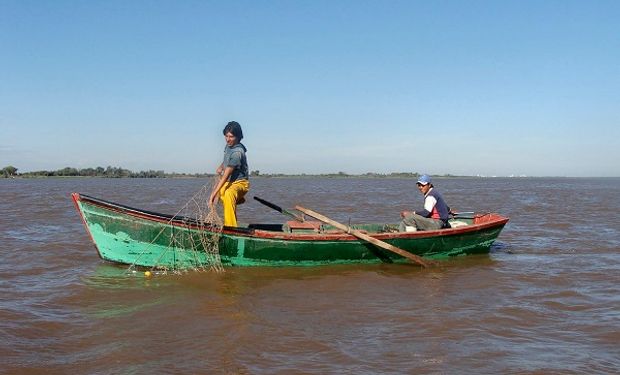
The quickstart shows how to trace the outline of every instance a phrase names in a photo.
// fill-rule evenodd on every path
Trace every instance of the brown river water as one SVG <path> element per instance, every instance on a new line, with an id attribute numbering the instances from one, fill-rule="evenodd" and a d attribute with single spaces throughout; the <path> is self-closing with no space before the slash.
<path id="1" fill-rule="evenodd" d="M 332 266 L 305 268 L 227 268 L 225 273 L 193 272 L 183 275 L 159 275 L 149 279 L 100 260 L 68 195 L 75 191 L 134 207 L 173 214 L 208 181 L 203 179 L 0 179 L 0 373 L 15 374 L 342 374 L 612 374 L 620 371 L 620 178 L 438 178 L 433 181 L 453 208 L 463 211 L 498 212 L 511 218 L 489 255 L 461 257 L 444 262 L 442 266 L 425 270 L 410 265 Z M 254 178 L 249 196 L 256 195 L 289 209 L 297 203 L 343 222 L 397 222 L 400 210 L 420 207 L 422 198 L 411 179 Z M 287 218 L 249 198 L 239 209 L 239 221 L 280 223 Z"/>

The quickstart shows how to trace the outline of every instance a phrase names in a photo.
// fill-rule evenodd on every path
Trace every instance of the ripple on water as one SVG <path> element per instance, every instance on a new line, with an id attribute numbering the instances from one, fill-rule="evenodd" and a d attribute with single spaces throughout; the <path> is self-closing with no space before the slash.
<path id="1" fill-rule="evenodd" d="M 501 212 L 511 219 L 489 254 L 452 259 L 429 271 L 401 265 L 346 266 L 303 268 L 229 268 L 224 274 L 198 273 L 143 278 L 140 273 L 127 275 L 127 268 L 112 266 L 100 260 L 67 193 L 78 191 L 132 206 L 173 214 L 204 185 L 205 180 L 47 179 L 10 184 L 0 180 L 0 206 L 5 214 L 0 220 L 2 261 L 0 265 L 0 329 L 8 339 L 0 341 L 4 370 L 8 373 L 38 372 L 67 373 L 167 373 L 293 373 L 303 371 L 310 373 L 615 373 L 620 366 L 618 346 L 620 327 L 620 268 L 619 242 L 620 180 L 593 179 L 480 179 L 444 178 L 436 184 L 454 207 L 468 210 Z M 398 211 L 419 206 L 421 198 L 410 179 L 283 179 L 253 178 L 252 193 L 288 208 L 300 203 L 341 221 L 378 222 L 398 220 Z M 249 200 L 238 212 L 244 222 L 282 222 L 281 214 Z"/>

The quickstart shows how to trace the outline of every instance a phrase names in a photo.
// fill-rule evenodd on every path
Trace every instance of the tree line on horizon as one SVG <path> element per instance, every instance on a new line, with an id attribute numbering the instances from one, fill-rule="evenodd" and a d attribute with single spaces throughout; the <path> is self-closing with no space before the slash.
<path id="1" fill-rule="evenodd" d="M 151 170 L 136 172 L 124 168 L 108 166 L 107 168 L 100 167 L 79 169 L 71 167 L 67 167 L 60 169 L 51 171 L 45 170 L 21 173 L 17 173 L 18 169 L 12 166 L 2 168 L 1 175 L 6 178 L 17 177 L 93 177 L 116 178 L 154 178 L 177 177 L 198 177 L 209 176 L 206 174 L 166 173 L 162 170 Z"/>
<path id="2" fill-rule="evenodd" d="M 46 170 L 18 173 L 18 168 L 11 166 L 6 166 L 0 172 L 0 177 L 8 178 L 21 177 L 90 177 L 117 178 L 163 178 L 186 177 L 212 177 L 213 173 L 176 173 L 178 172 L 167 173 L 162 170 L 152 170 L 135 172 L 124 168 L 108 166 L 107 168 L 100 167 L 79 169 L 72 167 L 67 167 L 52 171 Z M 350 174 L 341 171 L 336 173 L 314 174 L 285 174 L 281 173 L 261 174 L 259 170 L 250 171 L 250 176 L 257 177 L 326 177 L 330 178 L 339 177 L 372 177 L 376 178 L 385 177 L 392 177 L 415 178 L 420 175 L 416 172 L 403 172 L 381 173 L 369 172 L 362 174 Z M 446 174 L 442 177 L 455 177 L 452 175 Z"/>
<path id="3" fill-rule="evenodd" d="M 67 167 L 56 170 L 44 170 L 20 173 L 16 173 L 18 169 L 12 166 L 9 166 L 2 169 L 0 176 L 7 177 L 92 177 L 115 178 L 156 178 L 179 177 L 206 177 L 213 176 L 213 174 L 206 174 L 196 173 L 192 174 L 175 172 L 167 173 L 162 170 L 149 170 L 136 172 L 125 168 L 109 166 L 105 168 L 100 166 L 95 168 L 90 167 L 80 169 L 72 167 Z"/>

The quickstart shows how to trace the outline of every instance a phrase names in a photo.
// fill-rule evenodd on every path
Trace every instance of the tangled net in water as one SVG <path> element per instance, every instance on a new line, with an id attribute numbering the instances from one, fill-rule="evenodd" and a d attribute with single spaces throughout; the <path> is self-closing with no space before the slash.
<path id="1" fill-rule="evenodd" d="M 137 262 L 162 236 L 169 238 L 168 244 L 155 261 L 153 266 L 144 275 L 173 273 L 178 274 L 186 273 L 190 271 L 205 271 L 224 272 L 219 251 L 219 243 L 223 226 L 223 222 L 217 212 L 216 206 L 209 205 L 209 198 L 217 176 L 212 181 L 206 184 L 174 215 L 128 269 L 129 272 L 133 272 Z"/>

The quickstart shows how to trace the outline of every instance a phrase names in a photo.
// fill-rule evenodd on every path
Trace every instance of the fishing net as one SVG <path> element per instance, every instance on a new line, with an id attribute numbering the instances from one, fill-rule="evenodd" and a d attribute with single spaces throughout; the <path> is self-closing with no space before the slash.
<path id="1" fill-rule="evenodd" d="M 209 201 L 212 188 L 217 182 L 216 176 L 211 181 L 203 186 L 168 222 L 128 269 L 133 273 L 135 266 L 143 255 L 153 250 L 153 246 L 160 249 L 149 272 L 160 274 L 174 273 L 179 274 L 194 271 L 208 271 L 223 272 L 219 249 L 219 243 L 223 226 L 223 222 L 217 212 L 216 205 L 210 206 Z"/>

